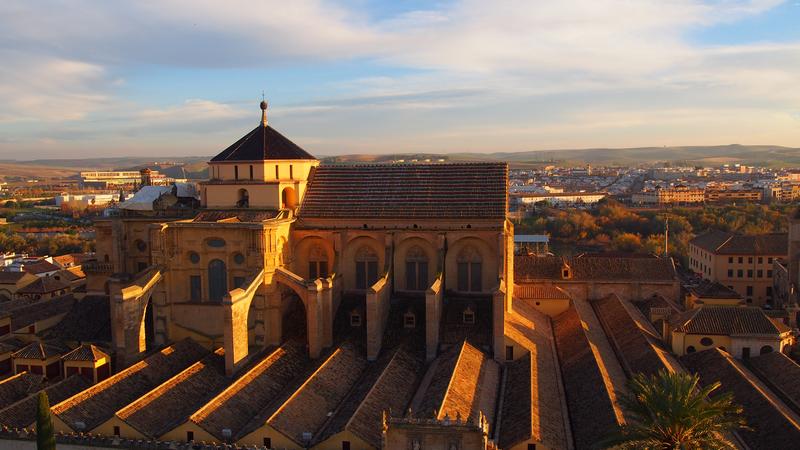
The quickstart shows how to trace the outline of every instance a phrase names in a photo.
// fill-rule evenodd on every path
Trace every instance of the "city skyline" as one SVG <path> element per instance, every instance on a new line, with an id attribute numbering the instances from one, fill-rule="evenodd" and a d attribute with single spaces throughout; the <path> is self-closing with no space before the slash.
<path id="1" fill-rule="evenodd" d="M 244 126 L 255 125 L 262 89 L 270 103 L 270 123 L 318 155 L 358 153 L 525 151 L 564 148 L 657 146 L 666 145 L 765 144 L 797 146 L 800 127 L 797 84 L 800 79 L 800 5 L 797 1 L 623 2 L 614 0 L 491 4 L 471 1 L 421 2 L 351 2 L 225 2 L 141 2 L 126 5 L 82 2 L 76 4 L 5 2 L 0 7 L 0 54 L 5 62 L 0 71 L 0 159 L 21 159 L 135 155 L 205 156 L 221 150 Z"/>

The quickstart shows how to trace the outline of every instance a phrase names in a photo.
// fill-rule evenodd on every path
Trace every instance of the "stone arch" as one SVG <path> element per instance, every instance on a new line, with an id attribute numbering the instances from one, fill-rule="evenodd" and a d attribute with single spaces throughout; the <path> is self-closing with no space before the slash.
<path id="1" fill-rule="evenodd" d="M 297 197 L 294 188 L 290 187 L 283 187 L 281 195 L 281 205 L 283 209 L 292 209 L 296 208 L 297 204 Z"/>
<path id="2" fill-rule="evenodd" d="M 396 248 L 396 262 L 394 266 L 395 281 L 399 290 L 420 291 L 425 291 L 435 279 L 438 268 L 438 253 L 432 244 L 423 238 L 411 237 L 400 242 Z"/>
<path id="3" fill-rule="evenodd" d="M 249 208 L 249 194 L 247 190 L 241 187 L 237 192 L 237 201 L 236 206 L 239 208 Z"/>
<path id="4" fill-rule="evenodd" d="M 293 256 L 294 254 L 293 267 L 295 273 L 307 279 L 326 278 L 336 272 L 335 250 L 330 242 L 318 236 L 307 236 L 294 245 Z M 327 262 L 325 269 L 326 271 L 322 270 L 321 264 L 314 264 L 314 267 L 317 271 L 317 276 L 313 277 L 311 267 L 313 263 L 318 263 L 323 261 Z M 322 272 L 327 272 L 327 275 L 322 276 Z"/>
<path id="5" fill-rule="evenodd" d="M 362 290 L 365 282 L 369 288 L 370 275 L 379 277 L 383 272 L 385 265 L 385 249 L 384 245 L 374 238 L 369 236 L 359 236 L 348 242 L 344 250 L 344 256 L 339 266 L 342 272 L 344 280 L 344 287 L 351 290 L 355 289 Z M 363 273 L 363 278 L 358 275 Z"/>
<path id="6" fill-rule="evenodd" d="M 482 239 L 470 236 L 459 239 L 448 248 L 445 265 L 446 269 L 446 284 L 448 289 L 456 291 L 474 293 L 490 291 L 498 284 L 498 257 L 495 250 Z"/>

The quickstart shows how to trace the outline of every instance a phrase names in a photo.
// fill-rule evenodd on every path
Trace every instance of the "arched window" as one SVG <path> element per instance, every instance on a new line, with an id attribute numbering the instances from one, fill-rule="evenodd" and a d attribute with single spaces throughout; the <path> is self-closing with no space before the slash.
<path id="1" fill-rule="evenodd" d="M 314 245 L 309 252 L 309 279 L 313 280 L 319 278 L 328 278 L 328 259 L 327 254 L 320 245 Z"/>
<path id="2" fill-rule="evenodd" d="M 462 249 L 457 258 L 458 278 L 458 290 L 464 292 L 482 292 L 482 259 L 480 253 L 473 246 L 467 246 Z"/>
<path id="3" fill-rule="evenodd" d="M 220 303 L 228 291 L 227 286 L 227 270 L 224 261 L 217 259 L 215 259 L 209 262 L 208 268 L 209 300 Z"/>
<path id="4" fill-rule="evenodd" d="M 686 349 L 686 353 L 694 353 L 696 350 L 694 346 L 688 346 Z"/>
<path id="5" fill-rule="evenodd" d="M 356 271 L 356 289 L 366 289 L 374 284 L 378 278 L 378 258 L 373 249 L 365 245 L 360 248 L 356 253 L 355 261 Z"/>
<path id="6" fill-rule="evenodd" d="M 760 352 L 761 356 L 762 355 L 774 352 L 773 351 L 773 347 L 768 345 L 766 345 L 761 347 Z"/>
<path id="7" fill-rule="evenodd" d="M 245 189 L 240 189 L 238 190 L 237 201 L 236 206 L 240 208 L 245 208 L 249 207 L 249 194 L 247 190 Z"/>
<path id="8" fill-rule="evenodd" d="M 282 208 L 294 209 L 296 205 L 296 197 L 294 189 L 289 187 L 285 187 L 282 192 Z"/>
<path id="9" fill-rule="evenodd" d="M 425 290 L 428 286 L 428 264 L 429 260 L 427 255 L 421 247 L 417 246 L 413 246 L 407 251 L 405 260 L 406 276 L 406 290 Z"/>

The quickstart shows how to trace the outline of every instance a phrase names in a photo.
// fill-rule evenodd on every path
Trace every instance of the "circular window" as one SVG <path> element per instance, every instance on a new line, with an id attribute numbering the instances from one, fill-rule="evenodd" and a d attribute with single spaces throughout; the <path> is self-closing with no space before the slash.
<path id="1" fill-rule="evenodd" d="M 188 256 L 191 263 L 196 264 L 200 262 L 200 257 L 198 253 L 193 251 L 190 251 Z"/>
<path id="2" fill-rule="evenodd" d="M 686 350 L 687 353 L 694 353 L 695 351 L 695 350 L 694 346 L 688 346 Z"/>
<path id="3" fill-rule="evenodd" d="M 143 240 L 139 239 L 138 238 L 135 242 L 135 245 L 137 249 L 141 252 L 143 252 L 147 249 L 147 245 Z"/>
<path id="4" fill-rule="evenodd" d="M 703 337 L 702 339 L 701 337 L 700 343 L 704 346 L 710 346 L 714 343 L 712 339 L 708 337 Z"/>
<path id="5" fill-rule="evenodd" d="M 233 259 L 236 264 L 240 265 L 244 263 L 245 259 L 244 255 L 240 253 L 236 253 L 235 255 L 234 253 Z"/>

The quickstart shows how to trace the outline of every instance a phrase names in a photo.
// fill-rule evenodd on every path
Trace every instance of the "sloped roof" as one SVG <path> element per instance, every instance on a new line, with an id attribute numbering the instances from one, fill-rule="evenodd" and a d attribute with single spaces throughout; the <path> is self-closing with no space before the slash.
<path id="1" fill-rule="evenodd" d="M 536 285 L 531 285 L 515 286 L 514 292 L 514 296 L 519 298 L 537 300 L 569 300 L 570 296 L 562 289 L 552 285 L 534 284 Z"/>
<path id="2" fill-rule="evenodd" d="M 393 218 L 420 219 L 433 218 L 474 219 L 504 219 L 506 215 L 508 168 L 506 163 L 464 163 L 460 164 L 378 164 L 356 165 L 323 165 L 316 168 L 303 200 L 299 213 L 300 220 L 312 218 Z"/>
<path id="3" fill-rule="evenodd" d="M 757 375 L 774 390 L 789 401 L 789 406 L 793 407 L 795 411 L 800 413 L 800 382 L 800 365 L 796 362 L 786 355 L 777 351 L 750 358 L 748 362 L 750 366 Z"/>
<path id="4" fill-rule="evenodd" d="M 66 424 L 74 429 L 77 422 L 82 422 L 86 429 L 77 431 L 91 431 L 114 415 L 116 411 L 126 406 L 157 386 L 203 357 L 208 351 L 190 339 L 185 339 L 151 355 L 139 362 L 82 392 L 52 407 L 52 412 Z"/>
<path id="5" fill-rule="evenodd" d="M 45 294 L 69 288 L 70 286 L 68 282 L 63 280 L 57 279 L 53 276 L 47 277 L 37 277 L 37 279 L 21 288 L 16 292 L 19 294 Z"/>
<path id="6" fill-rule="evenodd" d="M 61 357 L 65 361 L 97 361 L 102 358 L 109 358 L 108 354 L 93 344 L 83 344 Z"/>
<path id="7" fill-rule="evenodd" d="M 275 160 L 315 160 L 317 159 L 270 126 L 262 123 L 233 144 L 211 159 L 212 162 L 252 161 Z"/>
<path id="8" fill-rule="evenodd" d="M 700 298 L 727 299 L 740 299 L 742 298 L 740 294 L 734 290 L 718 282 L 714 282 L 705 280 L 701 283 L 690 290 L 693 294 Z"/>
<path id="9" fill-rule="evenodd" d="M 715 230 L 711 230 L 692 239 L 690 243 L 695 245 L 707 251 L 720 255 L 752 254 L 757 255 L 788 255 L 788 233 L 773 233 L 757 235 L 743 235 Z"/>
<path id="10" fill-rule="evenodd" d="M 64 349 L 60 347 L 51 344 L 39 342 L 33 342 L 12 354 L 12 358 L 26 359 L 45 360 L 52 357 L 60 357 L 62 354 Z"/>
<path id="11" fill-rule="evenodd" d="M 28 372 L 24 372 L 0 381 L 0 408 L 4 408 L 18 401 L 39 390 L 45 378 L 41 375 L 35 375 Z"/>
<path id="12" fill-rule="evenodd" d="M 28 427 L 36 421 L 36 415 L 38 400 L 38 391 L 19 401 L 8 406 L 0 411 L 0 424 L 10 427 L 23 428 Z M 47 394 L 50 404 L 56 404 L 88 388 L 92 384 L 89 380 L 83 376 L 75 374 L 55 384 L 49 386 L 43 391 Z"/>
<path id="13" fill-rule="evenodd" d="M 748 431 L 740 430 L 736 432 L 751 449 L 774 449 L 795 448 L 800 440 L 800 432 L 796 417 L 770 390 L 765 388 L 751 372 L 740 362 L 718 348 L 684 355 L 680 358 L 689 370 L 698 374 L 702 385 L 708 385 L 719 381 L 723 386 L 717 391 L 717 395 L 727 392 L 733 393 L 735 402 L 744 408 L 744 416 L 748 424 L 752 429 Z"/>
<path id="14" fill-rule="evenodd" d="M 24 272 L 6 271 L 0 270 L 0 284 L 15 284 L 23 277 L 28 273 Z"/>
<path id="15" fill-rule="evenodd" d="M 51 299 L 37 300 L 33 303 L 30 303 L 14 309 L 10 311 L 12 317 L 11 322 L 12 329 L 19 330 L 41 320 L 68 313 L 78 301 L 71 295 L 65 295 Z"/>
<path id="16" fill-rule="evenodd" d="M 42 260 L 31 264 L 24 265 L 23 269 L 24 271 L 34 275 L 57 271 L 62 268 L 46 260 Z"/>
<path id="17" fill-rule="evenodd" d="M 514 260 L 515 281 L 520 282 L 531 280 L 562 280 L 562 267 L 568 266 L 571 270 L 572 281 L 590 281 L 594 280 L 603 281 L 673 281 L 675 277 L 675 269 L 671 259 L 667 258 L 640 258 L 584 256 L 578 257 L 542 256 L 515 255 Z"/>
<path id="18" fill-rule="evenodd" d="M 781 328 L 774 322 L 758 307 L 738 306 L 713 306 L 703 305 L 688 311 L 676 317 L 671 321 L 678 331 L 693 334 L 731 335 L 747 335 L 752 334 L 773 335 L 777 336 L 787 330 Z"/>

